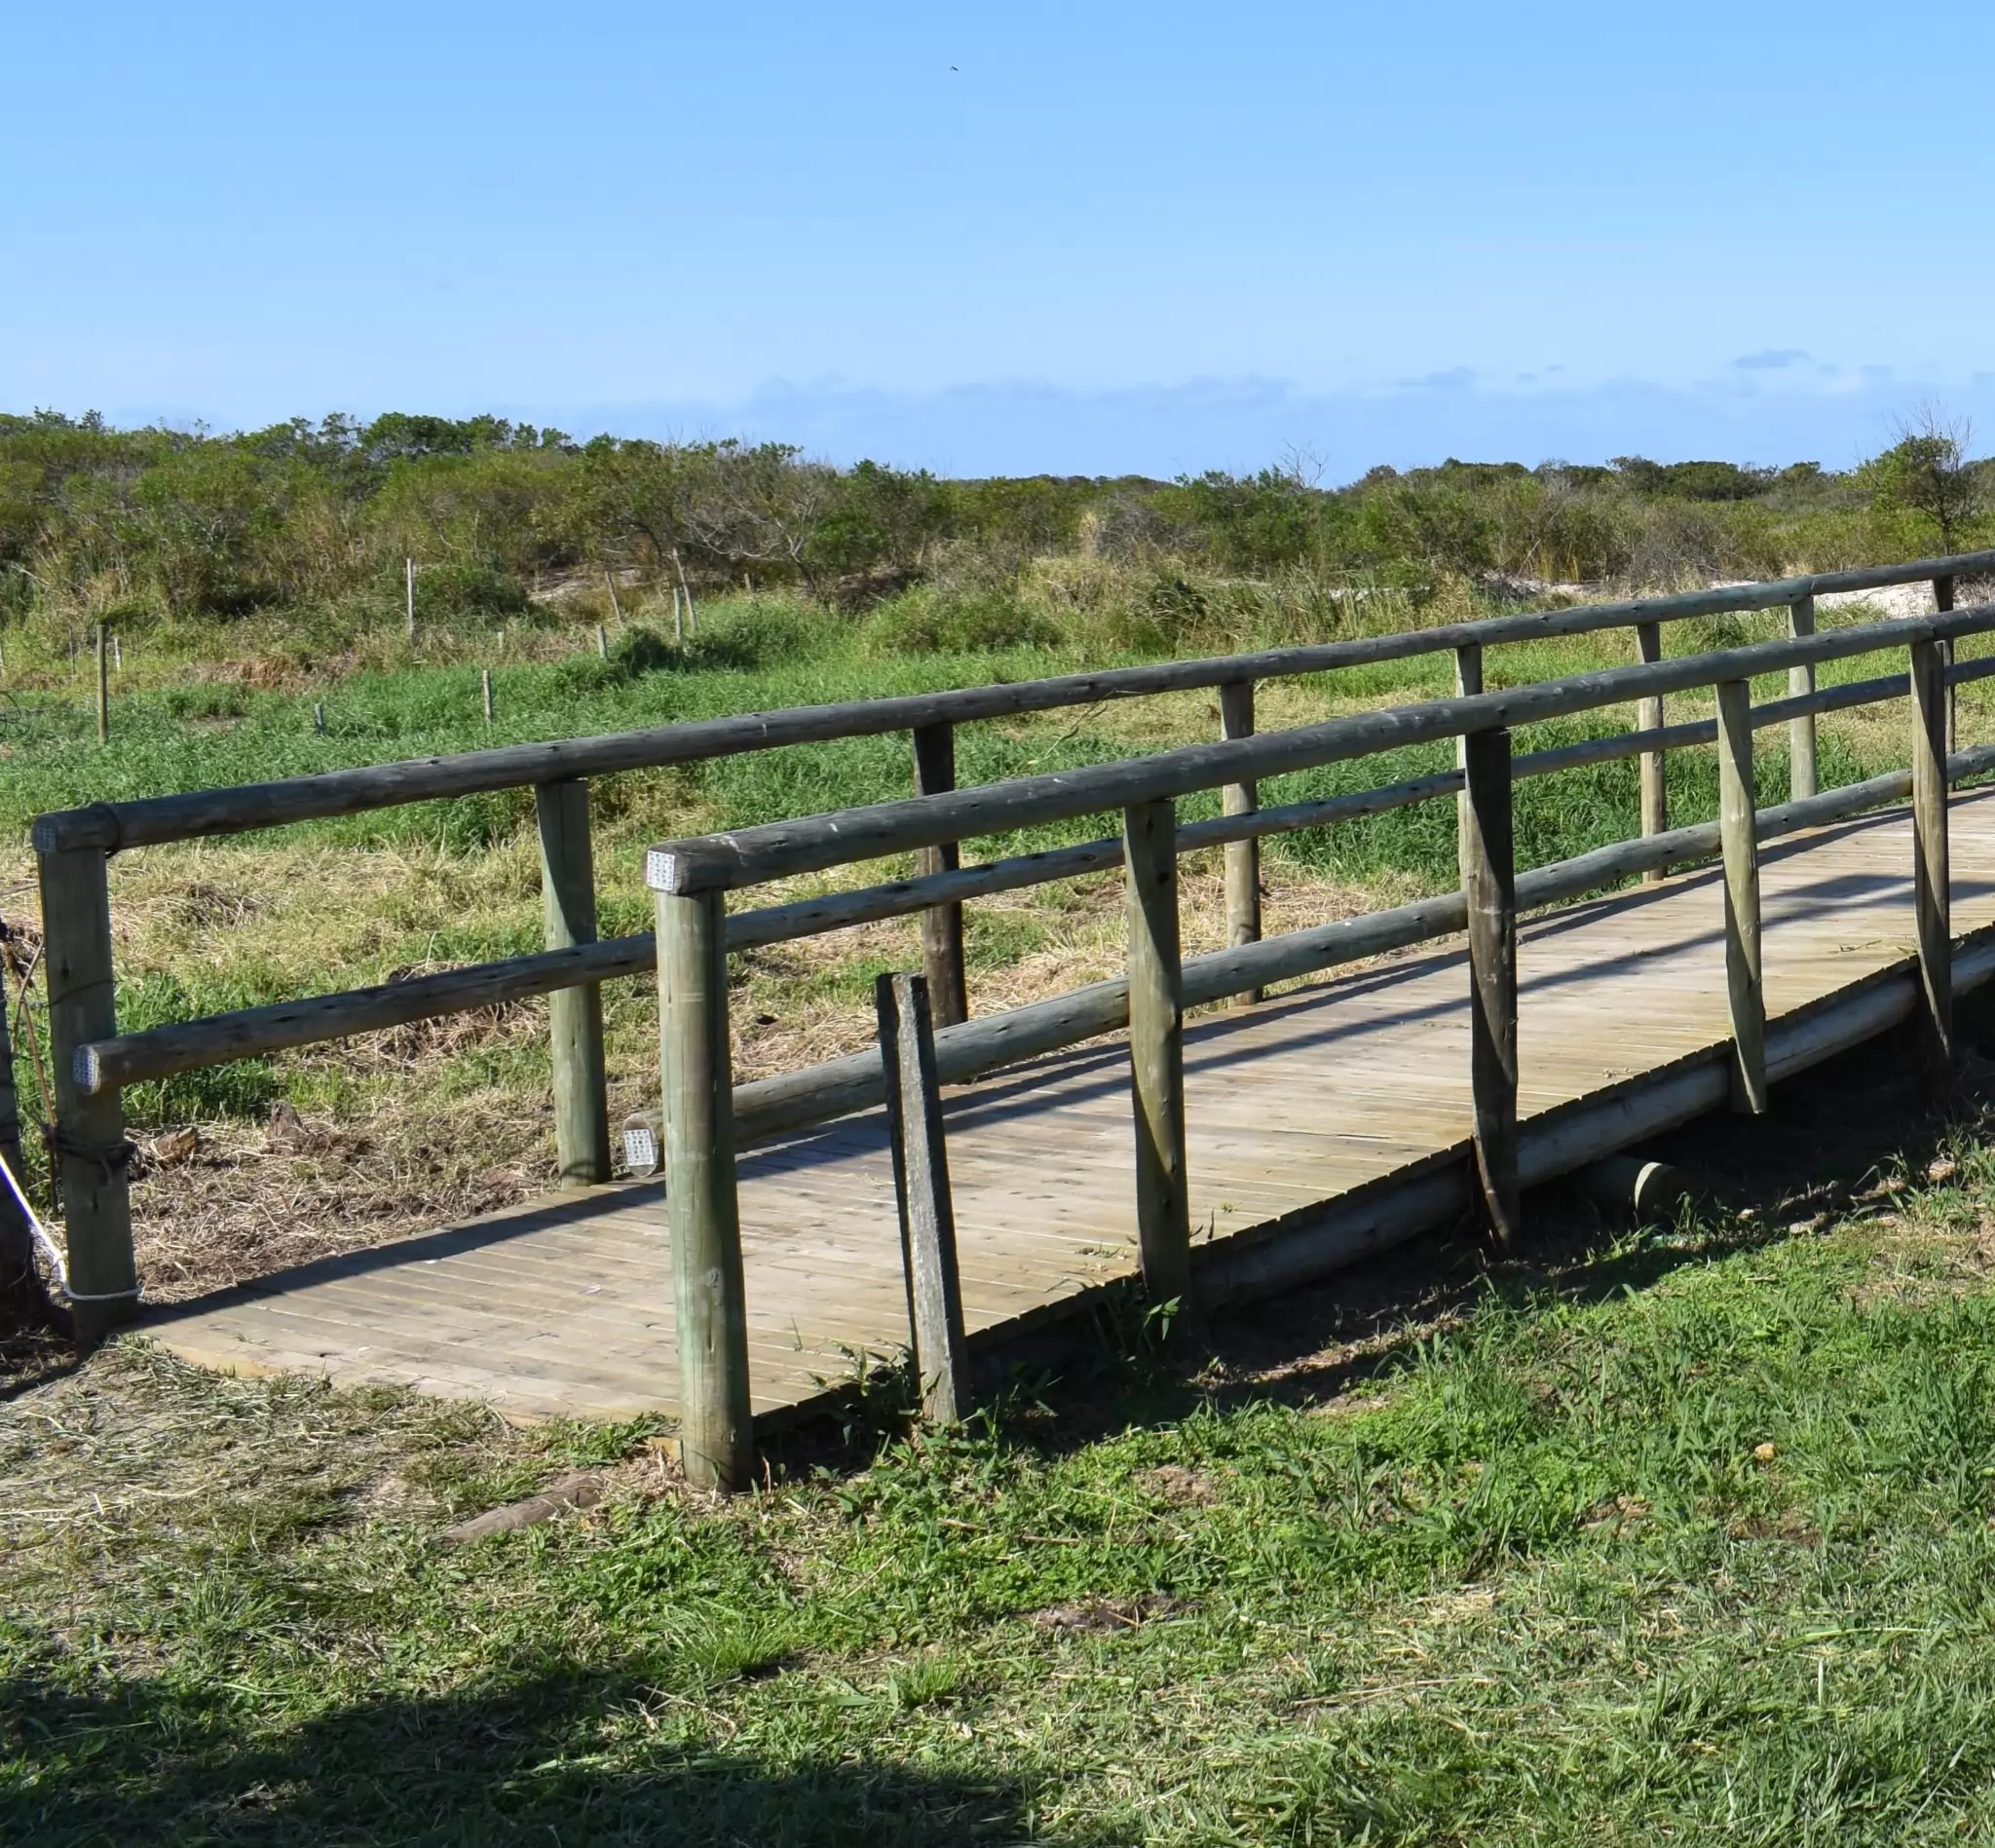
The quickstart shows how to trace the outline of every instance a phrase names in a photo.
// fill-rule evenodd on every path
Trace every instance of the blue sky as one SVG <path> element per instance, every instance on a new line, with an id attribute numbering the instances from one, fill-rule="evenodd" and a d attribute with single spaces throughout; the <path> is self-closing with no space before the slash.
<path id="1" fill-rule="evenodd" d="M 0 408 L 54 407 L 231 427 L 335 409 L 497 410 L 577 432 L 783 436 L 844 461 L 863 454 L 958 472 L 1250 468 L 1301 449 L 1340 480 L 1378 461 L 1707 454 L 1844 464 L 1882 445 L 1893 414 L 1933 397 L 1995 430 L 1990 140 L 1976 128 L 1976 78 L 1995 50 L 1995 9 L 1958 4 L 1459 4 L 733 5 L 153 5 L 13 6 L 0 44 Z"/>

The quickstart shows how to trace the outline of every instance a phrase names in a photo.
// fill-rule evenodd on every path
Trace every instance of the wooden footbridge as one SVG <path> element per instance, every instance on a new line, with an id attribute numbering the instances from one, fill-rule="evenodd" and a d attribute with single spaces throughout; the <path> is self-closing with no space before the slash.
<path id="1" fill-rule="evenodd" d="M 969 1363 L 1134 1274 L 1154 1301 L 1210 1303 L 1263 1294 L 1470 1211 L 1505 1241 L 1520 1237 L 1519 1191 L 1714 1108 L 1764 1111 L 1770 1083 L 1907 1020 L 1936 1080 L 1953 1059 L 1952 995 L 1995 972 L 1995 792 L 1948 792 L 1995 768 L 1995 746 L 1958 747 L 1950 688 L 1995 671 L 1995 656 L 1955 661 L 1955 641 L 1995 630 L 1995 604 L 1954 609 L 1955 578 L 1995 569 L 1980 553 L 1298 649 L 726 720 L 83 809 L 38 819 L 70 1290 L 87 1337 L 137 1312 L 119 1092 L 141 1079 L 530 995 L 549 995 L 561 1194 L 528 1207 L 308 1265 L 145 1318 L 155 1339 L 204 1364 L 406 1382 L 529 1414 L 674 1415 L 690 1476 L 725 1488 L 748 1479 L 755 1427 L 822 1404 L 859 1356 L 914 1346 L 931 1411 L 960 1410 Z M 116 1027 L 106 857 L 119 849 L 520 784 L 537 788 L 548 951 L 427 978 L 120 1036 Z M 902 729 L 914 735 L 914 798 L 658 846 L 647 857 L 657 934 L 597 942 L 586 779 L 641 767 Z M 882 980 L 880 1049 L 737 1087 L 731 1078 L 728 952 L 910 913 L 922 918 L 924 977 Z M 1456 805 L 1460 890 L 1264 939 L 1259 924 L 1258 841 L 1437 798 Z M 962 1003 L 962 903 L 1120 864 L 1128 896 L 1127 975 L 1029 1006 L 969 1020 Z M 1081 770 L 955 789 L 952 728 L 983 719 L 1202 686 L 1220 690 L 1223 740 Z M 1641 760 L 1641 834 L 1574 859 L 1517 869 L 1510 808 L 1517 779 L 1629 756 Z M 1255 682 L 1446 650 L 1455 657 L 1458 695 L 1267 734 L 1253 728 Z M 663 1108 L 625 1126 L 632 1165 L 669 1176 L 613 1184 L 598 986 L 657 969 Z M 1815 787 L 1818 714 L 1906 699 L 1907 768 L 1825 793 Z M 1637 662 L 1565 679 L 1485 692 L 1485 651 L 1510 642 L 1632 627 Z M 1454 737 L 1458 768 L 1314 802 L 1260 807 L 1264 778 Z M 1179 947 L 1178 858 L 1216 846 L 1226 851 L 1229 948 L 1186 960 Z M 916 874 L 811 900 L 731 911 L 727 897 L 786 877 L 914 853 Z M 1694 615 L 1787 610 L 1786 639 L 1666 659 L 1665 624 Z M 1931 580 L 1934 615 L 1815 631 L 1817 596 Z M 1718 754 L 1719 819 L 1672 828 L 1664 808 L 1664 752 L 1709 745 Z M 961 866 L 958 844 L 1101 813 L 1120 813 L 1117 836 Z M 1513 727 L 1633 705 L 1635 729 L 1514 755 Z M 1754 806 L 1753 733 L 1788 728 L 1789 799 Z M 1901 670 L 1818 689 L 1816 667 L 1880 653 Z M 1714 688 L 1716 718 L 1668 724 L 1666 698 Z M 1219 819 L 1179 823 L 1179 799 L 1223 790 Z M 1785 675 L 1784 696 L 1753 703 L 1753 680 Z"/>

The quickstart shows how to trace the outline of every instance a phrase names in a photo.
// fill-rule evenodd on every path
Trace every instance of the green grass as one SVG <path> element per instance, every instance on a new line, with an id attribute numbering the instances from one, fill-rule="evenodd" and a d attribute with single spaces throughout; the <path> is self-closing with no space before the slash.
<path id="1" fill-rule="evenodd" d="M 1025 1394 L 963 1433 L 886 1437 L 868 1467 L 775 1482 L 729 1508 L 626 1491 L 591 1515 L 448 1553 L 432 1538 L 443 1519 L 523 1491 L 554 1466 L 621 1453 L 631 1429 L 499 1433 L 473 1414 L 383 1394 L 200 1377 L 133 1347 L 5 1413 L 9 1552 L 0 1830 L 8 1840 L 214 1842 L 1224 1842 L 1956 1841 L 1995 1830 L 1995 1304 L 1962 1260 L 1995 1183 L 1995 1161 L 1969 1140 L 1953 1183 L 1894 1195 L 1897 1216 L 1767 1242 L 1713 1220 L 1594 1247 L 1551 1294 L 1497 1282 L 1462 1319 L 1390 1337 L 1375 1376 L 1263 1388 L 1105 1358 L 1051 1420 Z"/>

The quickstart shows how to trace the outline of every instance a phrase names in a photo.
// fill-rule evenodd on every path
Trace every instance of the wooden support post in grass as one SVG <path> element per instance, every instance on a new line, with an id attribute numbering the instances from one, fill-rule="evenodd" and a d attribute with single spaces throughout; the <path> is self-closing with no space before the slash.
<path id="1" fill-rule="evenodd" d="M 1261 935 L 1259 841 L 1254 839 L 1227 843 L 1224 848 L 1224 884 L 1228 946 L 1236 948 L 1259 941 Z M 1255 686 L 1252 680 L 1223 683 L 1219 689 L 1223 739 L 1251 736 L 1255 730 Z M 1250 781 L 1223 785 L 1222 792 L 1222 812 L 1227 816 L 1253 814 L 1259 808 L 1258 783 Z M 1256 988 L 1233 997 L 1230 1004 L 1235 1008 L 1250 1007 L 1261 999 L 1261 992 Z"/>
<path id="2" fill-rule="evenodd" d="M 1147 1293 L 1154 1302 L 1188 1301 L 1190 1275 L 1183 1059 L 1183 1001 L 1174 804 L 1165 799 L 1129 807 L 1124 813 L 1129 1028 L 1136 1165 L 1136 1202 L 1141 1266 Z"/>
<path id="3" fill-rule="evenodd" d="M 969 1410 L 967 1362 L 952 1200 L 926 979 L 910 974 L 881 974 L 876 981 L 876 1002 L 909 1303 L 911 1332 L 924 1417 L 943 1424 L 960 1421 Z"/>
<path id="4" fill-rule="evenodd" d="M 1639 759 L 1639 796 L 1641 834 L 1646 837 L 1667 832 L 1668 822 L 1665 753 L 1660 749 L 1642 752 Z M 1639 660 L 1646 664 L 1662 660 L 1661 622 L 1649 622 L 1635 624 Z M 1637 730 L 1661 730 L 1665 723 L 1663 698 L 1659 696 L 1637 700 Z M 1643 874 L 1643 884 L 1660 884 L 1666 876 L 1666 869 L 1657 868 Z"/>
<path id="5" fill-rule="evenodd" d="M 734 1493 L 752 1478 L 753 1449 L 747 1333 L 734 1156 L 724 893 L 712 890 L 682 894 L 656 892 L 667 1204 L 675 1281 L 676 1331 L 681 1372 L 680 1442 L 683 1467 L 692 1485 Z"/>
<path id="6" fill-rule="evenodd" d="M 600 985 L 555 990 L 549 997 L 549 1023 L 558 1170 L 561 1186 L 572 1187 L 602 1185 L 611 1179 L 611 1154 Z M 559 950 L 598 940 L 588 784 L 583 779 L 566 779 L 538 786 L 536 798 L 541 852 L 545 936 L 548 950 Z"/>
<path id="7" fill-rule="evenodd" d="M 607 660 L 608 651 L 606 630 L 605 625 L 598 623 L 595 627 L 595 636 L 598 655 L 600 659 Z"/>
<path id="8" fill-rule="evenodd" d="M 1910 680 L 1914 720 L 1911 756 L 1914 849 L 1914 904 L 1921 1002 L 1916 1014 L 1924 1067 L 1932 1088 L 1942 1096 L 1952 1083 L 1954 1055 L 1946 732 L 1948 694 L 1942 644 L 1922 641 L 1910 647 Z"/>
<path id="9" fill-rule="evenodd" d="M 109 738 L 109 707 L 106 634 L 105 624 L 99 622 L 96 629 L 95 648 L 96 687 L 96 720 L 98 742 L 105 745 Z"/>
<path id="10" fill-rule="evenodd" d="M 1458 806 L 1458 855 L 1462 869 L 1471 977 L 1471 1061 L 1475 1152 L 1483 1201 L 1491 1231 L 1502 1246 L 1514 1247 L 1521 1229 L 1517 1115 L 1518 1080 L 1516 899 L 1512 814 L 1511 738 L 1508 730 L 1473 734 L 1461 738 L 1465 785 Z"/>
<path id="11" fill-rule="evenodd" d="M 489 727 L 494 723 L 494 706 L 492 677 L 490 667 L 480 669 L 482 709 L 485 724 Z"/>
<path id="12" fill-rule="evenodd" d="M 935 1026 L 943 1028 L 960 1024 L 967 1018 L 962 905 L 959 902 L 934 906 L 922 913 L 921 928 L 923 962 Z M 956 788 L 954 727 L 945 722 L 914 728 L 913 737 L 916 794 L 943 794 Z M 955 842 L 922 849 L 917 853 L 918 873 L 925 875 L 958 870 L 960 850 Z"/>
<path id="13" fill-rule="evenodd" d="M 614 576 L 610 569 L 606 566 L 604 576 L 614 617 L 621 628 L 624 622 Z"/>
<path id="14" fill-rule="evenodd" d="M 1798 801 L 1818 794 L 1817 718 L 1812 712 L 1795 717 L 1788 722 L 1789 800 Z M 1789 632 L 1796 638 L 1815 633 L 1815 604 L 1812 595 L 1799 599 L 1789 606 Z M 1811 662 L 1788 668 L 1788 696 L 1801 697 L 1814 693 L 1816 686 L 1815 668 Z"/>
<path id="15" fill-rule="evenodd" d="M 672 600 L 674 638 L 676 644 L 683 647 L 686 635 L 680 589 L 674 585 L 671 590 Z"/>
<path id="16" fill-rule="evenodd" d="M 1949 755 L 1958 749 L 1957 715 L 1957 688 L 1949 686 L 1945 689 L 1944 713 L 1945 749 Z M 1951 575 L 1935 578 L 1933 585 L 1936 610 L 1941 613 L 1950 612 L 1955 608 L 1956 581 Z M 1939 643 L 1943 666 L 1950 670 L 1955 661 L 1956 644 L 1951 637 Z"/>
<path id="17" fill-rule="evenodd" d="M 1720 841 L 1723 859 L 1725 951 L 1729 1008 L 1734 1043 L 1732 1101 L 1734 1110 L 1756 1115 L 1767 1110 L 1761 921 L 1755 825 L 1755 792 L 1749 681 L 1726 681 L 1716 686 Z"/>
<path id="18" fill-rule="evenodd" d="M 315 733 L 320 735 L 325 734 L 325 726 L 324 707 L 322 701 L 316 701 L 313 708 Z"/>
<path id="19" fill-rule="evenodd" d="M 405 557 L 405 570 L 406 637 L 410 646 L 414 645 L 416 638 L 416 619 L 415 586 L 416 568 L 412 557 Z"/>
<path id="20" fill-rule="evenodd" d="M 88 1095 L 79 1088 L 75 1053 L 84 1044 L 115 1036 L 117 1030 L 107 856 L 101 849 L 58 849 L 39 853 L 50 1047 L 56 1113 L 55 1160 L 64 1216 L 68 1273 L 77 1339 L 88 1347 L 136 1312 L 138 1293 L 134 1263 L 127 1169 L 132 1149 L 125 1137 L 121 1091 Z"/>

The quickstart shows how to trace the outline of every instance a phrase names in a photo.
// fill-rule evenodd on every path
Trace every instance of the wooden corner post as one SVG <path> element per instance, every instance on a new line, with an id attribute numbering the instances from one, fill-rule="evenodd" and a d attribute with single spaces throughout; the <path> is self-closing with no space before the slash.
<path id="1" fill-rule="evenodd" d="M 549 1027 L 559 1182 L 564 1187 L 602 1185 L 611 1179 L 611 1152 L 600 985 L 586 984 L 549 995 Z M 542 872 L 545 941 L 549 950 L 565 949 L 598 940 L 588 784 L 578 777 L 540 785 L 536 790 Z"/>
<path id="2" fill-rule="evenodd" d="M 1639 799 L 1641 835 L 1646 838 L 1668 831 L 1668 811 L 1665 752 L 1659 748 L 1639 754 Z M 1639 660 L 1645 664 L 1662 660 L 1662 634 L 1660 622 L 1647 622 L 1635 624 Z M 1665 705 L 1661 695 L 1637 700 L 1637 728 L 1645 731 L 1662 729 L 1665 723 Z M 1666 878 L 1666 868 L 1650 868 L 1642 876 L 1642 884 L 1658 885 Z"/>
<path id="3" fill-rule="evenodd" d="M 1261 940 L 1260 841 L 1252 839 L 1224 844 L 1224 884 L 1228 946 L 1238 948 Z M 1255 731 L 1255 685 L 1251 680 L 1223 683 L 1219 689 L 1223 740 L 1251 736 Z M 1229 816 L 1250 815 L 1258 811 L 1258 783 L 1250 781 L 1223 785 L 1222 793 L 1223 814 Z M 1251 1007 L 1261 999 L 1261 990 L 1252 989 L 1233 996 L 1229 1004 L 1235 1008 Z"/>
<path id="4" fill-rule="evenodd" d="M 882 973 L 876 980 L 876 999 L 914 1351 L 924 1417 L 939 1423 L 957 1423 L 969 1410 L 968 1372 L 952 1199 L 926 983 L 922 976 Z"/>
<path id="5" fill-rule="evenodd" d="M 1507 729 L 1467 735 L 1460 738 L 1464 787 L 1458 807 L 1458 849 L 1466 908 L 1471 987 L 1471 1069 L 1475 1152 L 1483 1199 L 1492 1233 L 1505 1248 L 1517 1244 L 1521 1224 L 1517 1117 L 1518 1078 L 1516 909 L 1512 808 L 1511 737 Z"/>
<path id="6" fill-rule="evenodd" d="M 659 892 L 656 894 L 668 1217 L 672 1247 L 681 1381 L 680 1438 L 683 1464 L 689 1483 L 729 1492 L 746 1488 L 752 1472 L 753 1449 L 744 1290 L 735 1176 L 724 895 L 720 891 Z"/>
<path id="7" fill-rule="evenodd" d="M 1798 801 L 1817 795 L 1819 786 L 1817 725 L 1816 715 L 1808 712 L 1788 721 L 1789 800 Z M 1789 606 L 1789 632 L 1795 639 L 1814 634 L 1816 627 L 1816 610 L 1813 596 L 1800 598 Z M 1804 697 L 1815 692 L 1816 676 L 1812 662 L 1788 669 L 1788 696 Z"/>
<path id="8" fill-rule="evenodd" d="M 967 1020 L 962 904 L 952 902 L 930 907 L 922 913 L 921 929 L 924 972 L 928 986 L 933 1022 L 936 1027 L 954 1026 Z M 944 794 L 956 788 L 954 726 L 947 721 L 915 727 L 912 736 L 917 795 Z M 952 841 L 918 852 L 918 871 L 923 876 L 957 870 L 960 865 L 960 847 Z"/>
<path id="9" fill-rule="evenodd" d="M 106 853 L 97 848 L 44 850 L 38 855 L 44 925 L 49 1032 L 56 1115 L 55 1159 L 63 1210 L 69 1289 L 78 1342 L 89 1347 L 138 1311 L 138 1288 L 132 1243 L 128 1169 L 132 1146 L 126 1141 L 121 1091 L 84 1092 L 75 1067 L 79 1047 L 117 1035 L 115 986 Z"/>
<path id="10" fill-rule="evenodd" d="M 1946 746 L 1949 696 L 1942 643 L 1929 641 L 1912 644 L 1909 652 L 1914 722 L 1911 752 L 1914 850 L 1914 905 L 1921 999 L 1918 1017 L 1923 1061 L 1931 1086 L 1942 1095 L 1952 1080 L 1954 1052 Z"/>
<path id="11" fill-rule="evenodd" d="M 1761 922 L 1756 837 L 1756 807 L 1750 682 L 1726 681 L 1716 686 L 1720 841 L 1723 860 L 1724 930 L 1729 1013 L 1734 1044 L 1732 1102 L 1734 1110 L 1752 1114 L 1764 1113 L 1768 1106 Z"/>
<path id="12" fill-rule="evenodd" d="M 1183 980 L 1181 968 L 1174 804 L 1165 799 L 1129 807 L 1124 815 L 1128 946 L 1129 1033 L 1136 1166 L 1136 1206 L 1142 1273 L 1147 1293 L 1156 1303 L 1178 1300 L 1189 1307 L 1190 1262 L 1183 1064 Z"/>

